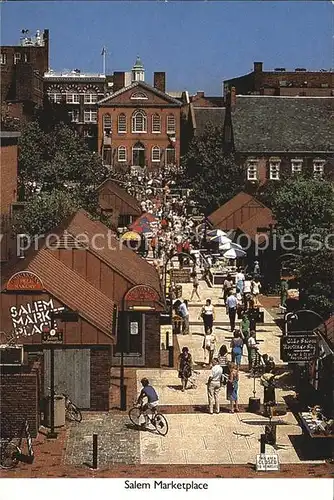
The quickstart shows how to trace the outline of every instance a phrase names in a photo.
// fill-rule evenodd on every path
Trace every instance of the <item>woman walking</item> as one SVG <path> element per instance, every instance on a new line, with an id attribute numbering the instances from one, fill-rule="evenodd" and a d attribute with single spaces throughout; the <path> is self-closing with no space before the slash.
<path id="1" fill-rule="evenodd" d="M 183 347 L 182 350 L 181 354 L 179 356 L 178 371 L 178 375 L 181 380 L 182 386 L 182 392 L 184 392 L 187 387 L 187 383 L 192 374 L 192 367 L 193 363 L 192 361 L 192 357 L 189 351 L 188 347 Z"/>
<path id="2" fill-rule="evenodd" d="M 214 307 L 211 302 L 211 298 L 207 299 L 205 304 L 202 308 L 200 317 L 202 318 L 203 322 L 205 335 L 211 333 L 213 328 L 213 322 L 215 318 L 215 312 Z"/>
<path id="3" fill-rule="evenodd" d="M 226 302 L 227 298 L 232 290 L 233 290 L 233 286 L 234 284 L 232 278 L 230 274 L 228 274 L 223 284 L 223 293 L 224 303 L 226 306 Z"/>
<path id="4" fill-rule="evenodd" d="M 239 373 L 237 369 L 237 367 L 234 363 L 230 363 L 230 372 L 227 384 L 227 398 L 230 402 L 230 413 L 239 412 L 238 403 L 238 389 Z"/>
<path id="5" fill-rule="evenodd" d="M 216 336 L 213 332 L 206 335 L 205 335 L 202 346 L 204 353 L 204 364 L 206 364 L 206 357 L 207 351 L 209 354 L 209 364 L 211 369 L 214 354 L 216 346 Z"/>
<path id="6" fill-rule="evenodd" d="M 228 350 L 226 346 L 226 345 L 223 344 L 220 348 L 217 357 L 219 365 L 222 367 L 223 373 L 223 374 L 227 376 L 229 375 L 228 360 Z M 226 385 L 226 379 L 224 379 L 223 384 Z"/>
<path id="7" fill-rule="evenodd" d="M 230 345 L 231 349 L 232 362 L 236 364 L 238 368 L 240 367 L 243 349 L 243 341 L 241 336 L 241 332 L 239 330 L 235 330 L 234 335 L 233 333 L 233 338 Z"/>
<path id="8" fill-rule="evenodd" d="M 196 295 L 199 301 L 201 299 L 198 292 L 199 284 L 199 279 L 198 281 L 197 273 L 194 271 L 193 271 L 190 276 L 191 276 L 192 280 L 193 287 L 190 299 L 190 301 L 193 300 L 194 295 Z"/>
<path id="9" fill-rule="evenodd" d="M 261 284 L 258 277 L 254 277 L 254 278 L 251 283 L 251 292 L 254 305 L 254 307 L 258 307 L 259 305 L 258 297 L 260 293 L 261 288 Z"/>

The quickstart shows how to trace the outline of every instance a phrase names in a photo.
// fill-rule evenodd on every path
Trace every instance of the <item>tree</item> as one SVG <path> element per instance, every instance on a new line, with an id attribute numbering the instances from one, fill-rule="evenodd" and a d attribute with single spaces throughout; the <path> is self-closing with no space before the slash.
<path id="1" fill-rule="evenodd" d="M 237 162 L 234 154 L 224 154 L 224 147 L 223 128 L 208 124 L 205 129 L 204 134 L 200 137 L 196 137 L 191 141 L 188 152 L 183 158 L 182 165 L 184 169 L 184 177 L 189 187 L 194 190 L 192 197 L 197 200 L 205 214 L 209 214 L 230 199 L 244 188 L 245 184 L 245 178 L 243 166 Z"/>

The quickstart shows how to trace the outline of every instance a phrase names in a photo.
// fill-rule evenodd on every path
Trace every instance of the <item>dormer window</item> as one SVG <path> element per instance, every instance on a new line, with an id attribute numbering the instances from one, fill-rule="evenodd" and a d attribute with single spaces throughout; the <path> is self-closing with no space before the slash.
<path id="1" fill-rule="evenodd" d="M 313 176 L 315 179 L 319 179 L 323 178 L 324 172 L 325 160 L 317 159 L 313 161 Z"/>
<path id="2" fill-rule="evenodd" d="M 253 181 L 257 180 L 258 176 L 258 160 L 256 159 L 249 159 L 247 162 L 247 180 L 249 181 Z"/>
<path id="3" fill-rule="evenodd" d="M 147 95 L 141 92 L 136 92 L 131 95 L 131 99 L 138 100 L 146 100 L 148 99 Z"/>
<path id="4" fill-rule="evenodd" d="M 274 158 L 276 159 L 270 159 L 269 162 L 269 179 L 272 180 L 279 180 L 280 178 L 280 165 L 281 161 L 282 160 Z"/>
<path id="5" fill-rule="evenodd" d="M 294 174 L 300 174 L 302 171 L 303 160 L 301 159 L 292 159 L 291 162 L 291 173 Z"/>

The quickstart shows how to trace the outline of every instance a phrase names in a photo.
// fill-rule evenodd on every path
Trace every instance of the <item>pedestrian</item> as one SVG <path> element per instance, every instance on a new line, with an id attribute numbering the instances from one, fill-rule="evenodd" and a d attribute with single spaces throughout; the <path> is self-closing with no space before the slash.
<path id="1" fill-rule="evenodd" d="M 275 390 L 277 381 L 282 378 L 290 374 L 289 372 L 285 372 L 280 375 L 275 375 L 274 373 L 275 365 L 272 359 L 271 362 L 269 357 L 265 369 L 265 373 L 261 377 L 260 382 L 264 389 L 264 396 L 263 400 L 264 408 L 264 415 L 270 418 L 274 417 L 273 416 L 273 407 L 277 405 L 276 398 Z"/>
<path id="2" fill-rule="evenodd" d="M 222 367 L 223 373 L 224 375 L 228 376 L 229 372 L 228 365 L 228 351 L 226 345 L 223 344 L 220 348 L 218 354 L 218 362 L 221 367 Z M 226 379 L 224 379 L 223 383 L 225 386 L 226 382 Z"/>
<path id="3" fill-rule="evenodd" d="M 247 311 L 242 311 L 241 315 L 240 328 L 244 344 L 246 344 L 247 350 L 249 355 L 248 339 L 250 335 L 250 322 L 249 320 Z"/>
<path id="4" fill-rule="evenodd" d="M 226 313 L 229 317 L 230 324 L 230 328 L 231 332 L 233 332 L 235 328 L 235 324 L 237 305 L 237 300 L 235 295 L 234 295 L 232 289 L 229 296 L 226 300 Z"/>
<path id="5" fill-rule="evenodd" d="M 190 300 L 193 300 L 194 295 L 196 295 L 199 301 L 201 299 L 198 292 L 199 285 L 199 281 L 197 275 L 197 274 L 194 270 L 191 274 L 192 282 L 193 287 L 191 295 Z"/>
<path id="6" fill-rule="evenodd" d="M 183 300 L 178 309 L 178 312 L 182 319 L 182 334 L 185 335 L 189 334 L 189 317 L 188 302 L 187 300 Z"/>
<path id="7" fill-rule="evenodd" d="M 227 398 L 230 402 L 230 412 L 232 413 L 236 412 L 239 412 L 238 403 L 238 389 L 239 373 L 237 367 L 234 363 L 231 363 L 229 369 L 230 367 L 230 371 L 227 383 Z"/>
<path id="8" fill-rule="evenodd" d="M 251 290 L 252 298 L 254 303 L 254 307 L 258 307 L 259 305 L 258 297 L 260 293 L 261 288 L 261 284 L 258 276 L 255 276 L 251 282 Z"/>
<path id="9" fill-rule="evenodd" d="M 203 322 L 205 335 L 211 333 L 212 331 L 213 326 L 213 322 L 215 318 L 215 310 L 210 298 L 209 297 L 206 301 L 205 305 L 202 306 L 200 317 L 202 318 Z"/>
<path id="10" fill-rule="evenodd" d="M 238 368 L 240 367 L 243 349 L 243 341 L 241 337 L 241 333 L 240 330 L 235 330 L 233 336 L 233 338 L 230 345 L 231 348 L 231 352 L 232 362 L 236 364 Z"/>
<path id="11" fill-rule="evenodd" d="M 223 284 L 223 295 L 224 303 L 226 306 L 226 301 L 230 293 L 233 289 L 233 283 L 232 278 L 230 274 L 228 274 Z"/>
<path id="12" fill-rule="evenodd" d="M 240 266 L 236 275 L 235 280 L 236 287 L 239 288 L 240 293 L 243 294 L 244 284 L 245 280 L 245 276 L 243 272 L 243 270 Z"/>
<path id="13" fill-rule="evenodd" d="M 213 359 L 216 346 L 216 341 L 217 341 L 215 333 L 212 330 L 212 332 L 204 336 L 203 343 L 202 347 L 204 351 L 204 364 L 206 364 L 206 355 L 208 352 L 209 356 L 209 362 L 210 368 L 212 365 L 212 361 Z"/>
<path id="14" fill-rule="evenodd" d="M 219 395 L 220 389 L 222 385 L 223 372 L 222 368 L 219 364 L 217 358 L 213 358 L 213 363 L 212 370 L 207 382 L 207 388 L 209 408 L 209 413 L 213 415 L 213 409 L 215 409 L 215 413 L 219 414 L 220 409 L 219 400 Z"/>
<path id="15" fill-rule="evenodd" d="M 260 268 L 259 263 L 256 259 L 254 262 L 253 274 L 255 275 L 259 275 L 260 273 Z"/>
<path id="16" fill-rule="evenodd" d="M 255 367 L 257 363 L 258 353 L 258 346 L 256 340 L 256 332 L 253 330 L 251 330 L 247 345 L 248 345 L 249 361 L 249 370 L 253 370 Z"/>
<path id="17" fill-rule="evenodd" d="M 151 240 L 151 247 L 153 254 L 153 258 L 155 259 L 157 255 L 156 253 L 157 245 L 157 237 L 154 235 Z"/>
<path id="18" fill-rule="evenodd" d="M 251 276 L 249 275 L 247 275 L 244 284 L 244 291 L 243 295 L 244 301 L 244 308 L 247 309 L 248 309 L 249 305 L 249 302 L 251 298 Z"/>
<path id="19" fill-rule="evenodd" d="M 178 375 L 181 380 L 182 386 L 182 392 L 184 392 L 187 387 L 187 383 L 192 374 L 192 370 L 193 366 L 192 357 L 189 351 L 189 347 L 183 347 L 182 350 L 181 354 L 179 355 L 178 364 Z"/>
<path id="20" fill-rule="evenodd" d="M 287 280 L 283 279 L 281 279 L 280 288 L 280 305 L 285 308 L 286 308 L 286 301 L 288 297 L 288 292 L 289 286 Z"/>

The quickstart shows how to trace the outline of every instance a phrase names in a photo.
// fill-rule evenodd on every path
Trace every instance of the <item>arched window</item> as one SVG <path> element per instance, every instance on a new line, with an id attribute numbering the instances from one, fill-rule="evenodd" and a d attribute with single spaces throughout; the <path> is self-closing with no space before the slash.
<path id="1" fill-rule="evenodd" d="M 176 129 L 175 116 L 171 114 L 167 116 L 167 133 L 174 134 Z"/>
<path id="2" fill-rule="evenodd" d="M 131 99 L 136 99 L 141 100 L 145 99 L 145 100 L 149 98 L 144 93 L 140 92 L 136 92 L 131 95 Z"/>
<path id="3" fill-rule="evenodd" d="M 118 117 L 118 133 L 125 133 L 127 132 L 126 115 L 122 113 Z"/>
<path id="4" fill-rule="evenodd" d="M 152 132 L 155 133 L 161 133 L 161 119 L 159 114 L 154 114 L 152 117 Z"/>
<path id="5" fill-rule="evenodd" d="M 105 113 L 103 116 L 103 131 L 105 135 L 110 135 L 112 130 L 112 119 L 110 113 Z"/>
<path id="6" fill-rule="evenodd" d="M 132 132 L 135 133 L 143 133 L 147 131 L 147 119 L 146 115 L 143 111 L 139 110 L 132 115 Z"/>
<path id="7" fill-rule="evenodd" d="M 151 158 L 152 162 L 160 162 L 160 147 L 156 146 L 152 147 L 152 153 Z"/>
<path id="8" fill-rule="evenodd" d="M 137 142 L 132 149 L 132 160 L 133 166 L 137 166 L 144 167 L 145 165 L 145 147 L 142 143 L 138 142 Z"/>
<path id="9" fill-rule="evenodd" d="M 118 161 L 121 162 L 126 162 L 127 160 L 127 150 L 125 146 L 119 146 L 118 149 Z"/>

